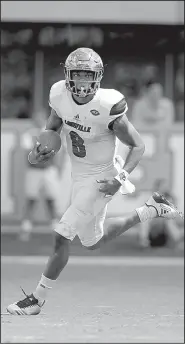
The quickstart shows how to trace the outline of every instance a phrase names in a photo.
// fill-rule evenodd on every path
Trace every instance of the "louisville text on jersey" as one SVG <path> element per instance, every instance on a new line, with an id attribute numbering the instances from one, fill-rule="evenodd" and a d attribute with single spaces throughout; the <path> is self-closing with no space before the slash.
<path id="1" fill-rule="evenodd" d="M 85 132 L 89 132 L 91 131 L 91 127 L 84 127 L 84 126 L 77 123 L 72 122 L 67 120 L 65 120 L 65 123 L 70 126 L 80 131 Z"/>

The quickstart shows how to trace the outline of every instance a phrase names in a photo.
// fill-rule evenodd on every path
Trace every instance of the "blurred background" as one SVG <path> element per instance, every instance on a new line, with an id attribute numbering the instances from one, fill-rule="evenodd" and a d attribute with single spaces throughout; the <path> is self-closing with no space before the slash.
<path id="1" fill-rule="evenodd" d="M 44 1 L 1 1 L 1 210 L 2 232 L 2 255 L 25 253 L 36 254 L 47 254 L 53 226 L 62 215 L 68 202 L 70 186 L 70 165 L 63 147 L 55 159 L 48 165 L 36 167 L 28 166 L 27 155 L 33 144 L 33 139 L 44 125 L 50 111 L 48 103 L 49 90 L 52 84 L 64 78 L 63 70 L 60 65 L 66 58 L 70 52 L 79 47 L 90 47 L 99 53 L 106 65 L 102 88 L 116 88 L 125 95 L 129 106 L 128 117 L 141 134 L 145 142 L 146 150 L 142 161 L 132 174 L 131 179 L 136 186 L 136 192 L 129 196 L 117 195 L 109 205 L 108 216 L 122 216 L 143 203 L 154 190 L 159 190 L 172 199 L 182 212 L 184 207 L 184 1 Z M 160 248 L 160 252 L 167 252 L 167 248 L 172 249 L 178 254 L 183 254 L 184 227 L 181 222 L 176 221 L 165 224 L 161 221 L 155 221 L 149 225 L 134 228 L 102 250 L 99 254 L 110 254 L 121 253 L 132 254 L 146 251 L 140 249 L 147 248 L 147 253 L 154 254 L 156 248 Z M 73 254 L 85 254 L 76 238 L 71 249 Z M 117 152 L 124 157 L 126 150 L 124 146 L 120 144 Z M 31 240 L 35 245 L 30 245 Z"/>

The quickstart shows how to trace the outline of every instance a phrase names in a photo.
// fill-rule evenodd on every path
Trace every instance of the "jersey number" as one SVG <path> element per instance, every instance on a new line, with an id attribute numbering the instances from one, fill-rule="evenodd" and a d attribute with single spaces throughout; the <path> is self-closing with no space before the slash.
<path id="1" fill-rule="evenodd" d="M 73 154 L 78 157 L 83 158 L 86 156 L 86 151 L 84 143 L 84 141 L 76 132 L 72 131 L 69 133 L 71 138 L 72 144 Z"/>

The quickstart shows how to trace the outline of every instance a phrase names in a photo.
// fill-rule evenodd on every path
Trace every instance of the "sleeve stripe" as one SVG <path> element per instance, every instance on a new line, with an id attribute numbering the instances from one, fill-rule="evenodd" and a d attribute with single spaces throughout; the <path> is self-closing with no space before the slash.
<path id="1" fill-rule="evenodd" d="M 124 115 L 128 109 L 128 108 L 125 98 L 122 99 L 122 100 L 113 106 L 110 112 L 110 116 L 121 115 L 121 114 Z"/>

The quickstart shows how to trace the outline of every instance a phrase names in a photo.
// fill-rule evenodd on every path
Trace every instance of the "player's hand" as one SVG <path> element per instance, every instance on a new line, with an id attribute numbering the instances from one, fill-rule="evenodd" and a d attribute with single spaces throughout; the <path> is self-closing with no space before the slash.
<path id="1" fill-rule="evenodd" d="M 121 185 L 121 183 L 115 179 L 114 178 L 112 179 L 96 180 L 98 181 L 96 182 L 101 184 L 99 190 L 101 192 L 105 194 L 105 197 L 111 197 L 120 189 Z"/>
<path id="2" fill-rule="evenodd" d="M 28 159 L 31 164 L 36 164 L 41 162 L 45 162 L 47 161 L 55 155 L 55 154 L 54 150 L 48 151 L 48 149 L 46 145 L 44 148 L 41 148 L 41 145 L 37 140 L 33 149 L 29 154 Z"/>

